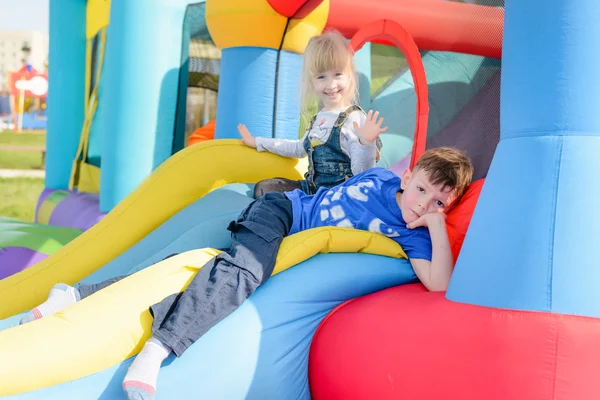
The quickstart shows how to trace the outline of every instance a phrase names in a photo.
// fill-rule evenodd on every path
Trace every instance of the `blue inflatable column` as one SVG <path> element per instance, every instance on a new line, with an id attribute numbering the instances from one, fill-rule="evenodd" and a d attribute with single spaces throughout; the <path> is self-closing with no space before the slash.
<path id="1" fill-rule="evenodd" d="M 240 138 L 236 125 L 244 123 L 254 136 L 298 139 L 299 103 L 299 75 L 301 63 L 301 55 L 282 51 L 278 61 L 278 50 L 258 47 L 234 47 L 224 49 L 222 53 L 215 138 Z"/>
<path id="2" fill-rule="evenodd" d="M 254 136 L 265 137 L 272 137 L 275 85 L 275 75 L 277 56 L 277 50 L 255 47 L 234 47 L 222 50 L 221 67 L 221 73 L 219 81 L 219 92 L 217 102 L 217 118 L 215 130 L 215 139 L 230 138 L 240 138 L 237 128 L 237 124 L 244 123 Z"/>
<path id="3" fill-rule="evenodd" d="M 100 207 L 103 212 L 109 211 L 140 184 L 154 169 L 172 154 L 179 85 L 179 75 L 182 59 L 183 22 L 187 5 L 194 0 L 129 0 L 112 2 L 107 37 L 107 44 L 103 74 L 104 83 L 103 94 L 99 99 L 99 107 L 102 111 L 104 122 L 103 127 Z"/>
<path id="4" fill-rule="evenodd" d="M 544 311 L 600 317 L 600 265 L 597 251 L 600 235 L 600 136 L 600 53 L 594 50 L 600 38 L 600 9 L 596 0 L 567 0 L 552 2 L 541 0 L 506 0 L 501 93 L 501 138 L 459 259 L 447 296 L 450 300 L 481 305 L 522 310 Z"/>
<path id="5" fill-rule="evenodd" d="M 85 80 L 86 30 L 86 0 L 50 0 L 49 15 L 49 84 L 47 117 L 48 117 L 46 144 L 47 149 L 45 187 L 53 189 L 68 189 L 72 165 L 78 145 L 84 118 Z"/>
<path id="6" fill-rule="evenodd" d="M 276 121 L 274 129 L 274 137 L 282 139 L 290 139 L 294 140 L 299 138 L 300 118 L 300 80 L 302 65 L 302 55 L 296 53 L 285 51 L 281 51 L 277 76 L 277 84 L 276 107 L 275 111 L 276 115 Z"/>

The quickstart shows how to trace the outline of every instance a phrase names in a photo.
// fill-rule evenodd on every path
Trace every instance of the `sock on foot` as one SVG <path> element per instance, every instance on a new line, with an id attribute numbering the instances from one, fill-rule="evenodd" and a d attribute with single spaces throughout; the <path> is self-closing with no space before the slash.
<path id="1" fill-rule="evenodd" d="M 44 317 L 56 313 L 81 300 L 79 291 L 74 287 L 61 283 L 60 283 L 53 286 L 51 290 L 48 298 L 45 302 L 34 308 L 30 311 L 20 320 L 20 324 L 24 324 Z"/>
<path id="2" fill-rule="evenodd" d="M 155 397 L 158 375 L 161 365 L 171 352 L 171 349 L 158 340 L 153 337 L 147 341 L 142 350 L 134 360 L 125 376 L 122 386 L 126 395 L 129 400 L 151 400 Z"/>

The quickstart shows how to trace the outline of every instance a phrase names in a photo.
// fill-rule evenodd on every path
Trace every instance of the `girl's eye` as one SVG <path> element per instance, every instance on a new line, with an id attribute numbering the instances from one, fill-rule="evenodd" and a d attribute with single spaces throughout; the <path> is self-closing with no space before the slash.
<path id="1" fill-rule="evenodd" d="M 424 188 L 417 186 L 419 187 L 417 187 L 420 192 L 425 192 Z"/>
<path id="2" fill-rule="evenodd" d="M 342 76 L 343 74 L 338 72 L 338 73 L 335 74 L 336 77 Z"/>
<path id="3" fill-rule="evenodd" d="M 437 203 L 438 207 L 443 208 L 444 208 L 444 203 L 438 200 L 436 203 Z"/>
<path id="4" fill-rule="evenodd" d="M 316 78 L 318 79 L 322 79 L 326 78 L 322 75 L 321 75 Z"/>

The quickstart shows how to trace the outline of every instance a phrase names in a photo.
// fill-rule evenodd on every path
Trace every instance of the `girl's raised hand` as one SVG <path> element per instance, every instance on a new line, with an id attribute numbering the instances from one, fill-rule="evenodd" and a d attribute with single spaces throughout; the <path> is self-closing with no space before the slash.
<path id="1" fill-rule="evenodd" d="M 237 128 L 242 138 L 242 143 L 247 146 L 254 148 L 256 148 L 256 140 L 251 134 L 244 124 L 239 124 Z"/>
<path id="2" fill-rule="evenodd" d="M 374 112 L 370 110 L 367 115 L 367 117 L 364 124 L 359 127 L 357 122 L 354 122 L 353 125 L 356 133 L 362 145 L 369 145 L 375 142 L 377 138 L 381 133 L 385 132 L 388 128 L 387 126 L 382 128 L 381 126 L 383 122 L 383 116 L 378 121 L 379 112 Z"/>

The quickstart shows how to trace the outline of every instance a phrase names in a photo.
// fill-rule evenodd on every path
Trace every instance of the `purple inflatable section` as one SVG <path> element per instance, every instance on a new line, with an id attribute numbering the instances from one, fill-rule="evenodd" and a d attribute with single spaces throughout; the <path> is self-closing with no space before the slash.
<path id="1" fill-rule="evenodd" d="M 54 192 L 56 190 L 54 189 L 49 189 L 45 188 L 40 195 L 40 196 L 37 203 L 35 212 L 36 216 L 36 221 L 37 219 L 37 215 L 40 207 L 50 194 Z"/>
<path id="2" fill-rule="evenodd" d="M 410 164 L 411 154 L 409 153 L 406 157 L 399 161 L 395 164 L 388 169 L 397 175 L 397 176 L 401 177 L 405 170 L 409 168 Z"/>
<path id="3" fill-rule="evenodd" d="M 0 249 L 0 257 L 4 260 L 8 260 L 8 262 L 4 263 L 0 269 L 0 280 L 21 271 L 39 262 L 48 257 L 48 255 L 27 248 L 19 247 L 6 247 Z"/>
<path id="4" fill-rule="evenodd" d="M 427 141 L 427 149 L 445 146 L 453 146 L 466 152 L 471 159 L 474 169 L 473 181 L 486 177 L 497 145 L 500 139 L 500 72 L 497 72 L 488 82 L 454 118 L 451 122 L 436 135 Z"/>
<path id="5" fill-rule="evenodd" d="M 102 219 L 107 214 L 99 212 L 99 196 L 92 194 L 71 192 L 68 196 L 58 203 L 54 208 L 50 217 L 49 225 L 56 226 L 76 228 L 84 231 L 90 228 Z M 0 249 L 0 257 L 3 261 L 0 267 L 0 280 L 19 272 L 47 258 L 49 255 L 25 247 L 9 246 Z M 41 206 L 56 189 L 44 189 L 39 198 L 36 208 L 36 220 Z"/>
<path id="6" fill-rule="evenodd" d="M 50 217 L 50 225 L 77 228 L 85 231 L 101 220 L 106 214 L 99 211 L 99 196 L 95 194 L 71 192 L 69 196 L 56 205 Z M 45 189 L 40 196 L 36 209 L 36 216 L 40 207 L 50 194 L 56 190 L 53 189 Z"/>

